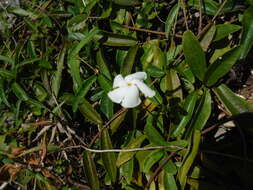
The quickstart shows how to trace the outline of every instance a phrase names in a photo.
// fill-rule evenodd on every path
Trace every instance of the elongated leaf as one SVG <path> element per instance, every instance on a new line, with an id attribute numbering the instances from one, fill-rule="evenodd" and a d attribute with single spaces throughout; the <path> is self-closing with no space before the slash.
<path id="1" fill-rule="evenodd" d="M 93 39 L 96 41 L 100 41 L 103 45 L 119 47 L 130 47 L 136 45 L 138 43 L 136 39 L 125 35 L 111 33 L 103 31 L 101 31 L 97 34 L 93 36 L 95 37 Z"/>
<path id="2" fill-rule="evenodd" d="M 213 41 L 218 41 L 226 37 L 230 34 L 235 32 L 241 29 L 241 26 L 232 24 L 219 24 L 217 25 L 216 26 L 216 33 Z"/>
<path id="3" fill-rule="evenodd" d="M 84 81 L 81 87 L 77 93 L 75 100 L 72 105 L 73 112 L 76 112 L 78 108 L 78 104 L 80 104 L 80 103 L 85 96 L 87 94 L 91 87 L 94 82 L 95 82 L 97 78 L 96 76 L 92 76 L 90 77 Z"/>
<path id="4" fill-rule="evenodd" d="M 68 66 L 70 70 L 70 72 L 73 82 L 73 88 L 76 93 L 82 85 L 82 81 L 80 73 L 80 62 L 77 57 L 73 56 L 69 56 L 68 59 Z"/>
<path id="5" fill-rule="evenodd" d="M 99 49 L 96 55 L 96 61 L 98 65 L 100 73 L 102 73 L 107 79 L 111 80 L 112 78 L 111 79 L 111 74 L 107 66 L 106 61 L 101 49 Z"/>
<path id="6" fill-rule="evenodd" d="M 113 0 L 113 2 L 119 5 L 126 6 L 132 6 L 137 5 L 141 2 L 138 0 Z"/>
<path id="7" fill-rule="evenodd" d="M 90 31 L 89 31 L 88 35 L 85 36 L 85 38 L 81 40 L 71 52 L 71 56 L 76 56 L 83 47 L 92 40 L 93 37 L 101 31 L 96 28 L 94 28 Z"/>
<path id="8" fill-rule="evenodd" d="M 95 124 L 101 125 L 103 122 L 103 120 L 102 120 L 100 115 L 99 114 L 86 99 L 83 98 L 82 103 L 78 106 L 79 110 L 86 119 L 91 122 Z"/>
<path id="9" fill-rule="evenodd" d="M 200 45 L 200 44 L 197 39 L 191 31 L 186 31 L 183 36 L 183 50 L 186 60 L 186 61 L 189 65 L 193 73 L 199 80 L 203 81 L 206 70 L 207 70 L 206 61 L 205 55 L 203 50 Z"/>
<path id="10" fill-rule="evenodd" d="M 8 101 L 7 97 L 6 96 L 6 90 L 4 88 L 3 82 L 4 81 L 0 80 L 0 101 L 1 101 L 8 107 L 10 107 L 11 106 L 9 102 Z"/>
<path id="11" fill-rule="evenodd" d="M 120 152 L 117 159 L 116 164 L 118 167 L 122 165 L 124 163 L 130 160 L 131 159 L 132 159 L 136 152 Z M 141 143 L 146 139 L 146 136 L 144 135 L 142 135 L 137 138 L 131 141 L 130 142 L 126 147 L 123 148 L 125 149 L 136 148 L 140 147 Z"/>
<path id="12" fill-rule="evenodd" d="M 177 2 L 177 5 L 176 3 L 170 11 L 167 17 L 165 24 L 165 30 L 166 38 L 168 38 L 170 34 L 173 24 L 174 25 L 178 15 L 179 9 L 179 5 Z"/>
<path id="13" fill-rule="evenodd" d="M 117 130 L 120 125 L 124 120 L 127 112 L 125 112 L 121 114 L 115 119 L 110 123 L 110 129 L 112 134 L 114 134 Z"/>
<path id="14" fill-rule="evenodd" d="M 175 127 L 171 135 L 173 136 L 171 137 L 176 137 L 182 133 L 182 131 L 186 126 L 192 117 L 193 113 L 196 103 L 198 97 L 197 92 L 192 92 L 194 93 L 189 94 L 185 100 L 183 107 L 187 113 L 187 115 L 183 116 L 179 124 L 176 126 Z"/>
<path id="15" fill-rule="evenodd" d="M 109 98 L 107 94 L 108 93 L 104 93 L 104 95 L 102 96 L 100 108 L 103 113 L 104 113 L 108 120 L 110 120 L 112 118 L 113 114 L 113 103 Z"/>
<path id="16" fill-rule="evenodd" d="M 214 25 L 212 26 L 211 26 L 209 30 L 207 32 L 203 37 L 201 40 L 200 44 L 204 51 L 207 51 L 209 46 L 210 46 L 211 43 L 213 39 L 216 32 L 216 26 Z"/>
<path id="17" fill-rule="evenodd" d="M 231 114 L 237 114 L 253 110 L 253 105 L 249 103 L 245 100 L 234 93 L 224 84 L 223 84 L 218 87 L 214 89 L 215 92 L 219 99 L 226 108 Z"/>
<path id="18" fill-rule="evenodd" d="M 134 159 L 132 159 L 128 161 L 121 165 L 120 170 L 120 175 L 124 177 L 124 178 L 127 182 L 129 185 L 131 182 L 133 177 L 134 171 Z"/>
<path id="19" fill-rule="evenodd" d="M 205 76 L 205 78 L 204 80 L 207 86 L 211 86 L 213 85 L 222 77 L 227 73 L 229 72 L 229 71 L 239 58 L 241 52 L 241 48 L 237 47 L 238 48 L 235 48 L 224 55 L 223 55 L 222 59 L 219 59 L 215 62 L 209 66 Z"/>
<path id="20" fill-rule="evenodd" d="M 152 144 L 160 146 L 161 145 L 167 145 L 167 143 L 165 139 L 164 138 L 152 124 L 151 122 L 147 121 L 147 124 L 145 126 L 144 131 L 147 136 L 148 139 Z"/>
<path id="21" fill-rule="evenodd" d="M 11 58 L 1 55 L 0 56 L 0 60 L 5 62 L 10 63 L 13 65 L 15 64 L 15 61 Z"/>
<path id="22" fill-rule="evenodd" d="M 111 90 L 112 90 L 112 82 L 107 79 L 104 75 L 100 74 L 98 76 L 98 82 L 101 88 L 107 93 Z"/>
<path id="23" fill-rule="evenodd" d="M 212 0 L 205 0 L 203 1 L 202 2 L 202 8 L 204 13 L 211 15 L 215 15 L 217 12 L 219 8 L 219 4 L 216 1 Z M 189 0 L 188 3 L 188 5 L 193 7 L 194 8 L 199 10 L 200 6 L 199 8 L 200 3 L 199 5 L 199 0 Z"/>
<path id="24" fill-rule="evenodd" d="M 205 125 L 210 116 L 211 112 L 211 96 L 209 90 L 205 89 L 203 93 L 197 108 L 193 119 L 193 123 L 192 124 L 194 129 L 201 130 Z"/>
<path id="25" fill-rule="evenodd" d="M 130 74 L 132 70 L 133 65 L 135 61 L 136 55 L 138 50 L 138 46 L 134 46 L 130 48 L 124 61 L 123 65 L 121 66 L 120 73 L 124 76 Z"/>
<path id="26" fill-rule="evenodd" d="M 200 142 L 201 138 L 201 132 L 198 130 L 194 130 L 194 132 L 192 136 L 192 143 L 190 151 L 184 159 L 183 163 L 179 170 L 178 177 L 179 182 L 182 188 L 183 189 L 184 189 L 186 182 L 188 173 L 193 163 L 198 152 Z"/>
<path id="27" fill-rule="evenodd" d="M 91 188 L 91 190 L 100 190 L 100 188 L 98 176 L 96 169 L 95 164 L 92 158 L 90 153 L 85 151 L 84 154 L 83 159 L 84 163 L 84 167 L 85 175 L 87 179 L 88 183 Z"/>
<path id="28" fill-rule="evenodd" d="M 117 174 L 116 161 L 116 157 L 115 153 L 111 152 L 107 152 L 109 153 L 102 153 L 102 156 L 103 164 L 106 170 L 109 175 L 112 182 L 115 183 L 116 181 Z M 101 149 L 113 149 L 113 148 L 110 136 L 109 137 L 108 129 L 103 129 L 101 135 Z"/>
<path id="29" fill-rule="evenodd" d="M 151 151 L 149 155 L 143 160 L 144 164 L 143 163 L 144 168 L 143 166 L 143 171 L 144 173 L 148 173 L 150 171 L 151 167 L 161 159 L 164 154 L 165 153 L 161 150 L 154 150 L 152 151 Z"/>
<path id="30" fill-rule="evenodd" d="M 57 70 L 54 74 L 52 80 L 52 91 L 55 97 L 58 97 L 58 94 L 60 89 L 62 77 L 62 72 L 64 68 L 64 61 L 66 50 L 66 45 L 61 51 L 57 61 Z"/>
<path id="31" fill-rule="evenodd" d="M 244 59 L 247 55 L 251 48 L 253 44 L 253 8 L 252 6 L 249 8 L 244 12 L 242 24 L 243 24 L 243 32 L 241 40 L 242 50 L 240 57 L 240 59 Z"/>
<path id="32" fill-rule="evenodd" d="M 161 69 L 155 66 L 150 66 L 147 68 L 147 72 L 150 76 L 155 77 L 161 77 L 166 74 L 165 73 L 162 69 Z"/>
<path id="33" fill-rule="evenodd" d="M 7 79 L 14 79 L 15 78 L 15 74 L 12 72 L 5 69 L 0 69 L 0 76 Z"/>
<path id="34" fill-rule="evenodd" d="M 12 89 L 15 94 L 20 100 L 27 101 L 29 98 L 26 92 L 25 91 L 18 83 L 14 82 L 12 85 Z"/>
<path id="35" fill-rule="evenodd" d="M 169 173 L 165 172 L 164 173 L 164 184 L 165 190 L 178 190 L 178 188 L 176 184 L 176 182 L 174 177 L 175 176 Z"/>

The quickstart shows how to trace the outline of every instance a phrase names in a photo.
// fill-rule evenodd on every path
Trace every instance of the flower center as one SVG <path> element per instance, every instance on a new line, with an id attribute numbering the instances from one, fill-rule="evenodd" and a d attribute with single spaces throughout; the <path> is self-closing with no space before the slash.
<path id="1" fill-rule="evenodd" d="M 130 86 L 135 85 L 131 82 L 127 82 L 127 85 Z"/>

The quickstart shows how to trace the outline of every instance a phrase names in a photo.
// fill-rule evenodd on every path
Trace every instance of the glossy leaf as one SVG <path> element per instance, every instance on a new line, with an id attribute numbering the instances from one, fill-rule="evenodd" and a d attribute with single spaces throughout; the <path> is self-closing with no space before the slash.
<path id="1" fill-rule="evenodd" d="M 138 46 L 134 46 L 130 48 L 127 54 L 122 66 L 121 65 L 120 73 L 124 76 L 125 76 L 131 73 L 134 62 L 135 64 L 135 59 L 137 54 L 138 48 Z"/>
<path id="2" fill-rule="evenodd" d="M 213 41 L 218 41 L 226 37 L 230 34 L 235 32 L 241 29 L 241 26 L 233 24 L 219 24 L 217 25 L 216 26 L 216 33 Z"/>
<path id="3" fill-rule="evenodd" d="M 0 69 L 0 76 L 7 79 L 14 79 L 16 77 L 14 73 L 5 69 Z"/>
<path id="4" fill-rule="evenodd" d="M 202 8 L 204 13 L 211 15 L 215 15 L 217 12 L 219 8 L 219 4 L 216 1 L 212 0 L 204 0 L 206 1 L 202 1 Z M 193 7 L 194 8 L 199 10 L 200 6 L 199 8 L 199 0 L 189 0 L 188 3 L 188 5 Z"/>
<path id="5" fill-rule="evenodd" d="M 219 59 L 215 62 L 209 66 L 205 76 L 205 83 L 207 86 L 211 86 L 213 85 L 222 77 L 227 73 L 229 72 L 229 71 L 239 58 L 241 52 L 241 48 L 239 48 L 237 47 L 228 52 L 224 55 L 223 54 L 222 59 Z"/>
<path id="6" fill-rule="evenodd" d="M 185 100 L 183 106 L 183 107 L 187 113 L 187 115 L 183 116 L 179 124 L 175 126 L 174 127 L 173 131 L 171 135 L 173 136 L 171 137 L 176 137 L 181 134 L 184 129 L 191 119 L 193 114 L 194 109 L 197 101 L 198 96 L 197 92 L 192 92 L 194 93 L 189 94 Z"/>
<path id="7" fill-rule="evenodd" d="M 213 40 L 214 37 L 217 32 L 216 31 L 216 26 L 214 25 L 210 27 L 210 28 L 203 37 L 200 42 L 200 44 L 204 51 L 207 51 L 210 45 Z"/>
<path id="8" fill-rule="evenodd" d="M 98 34 L 94 35 L 93 39 L 96 41 L 99 41 L 101 44 L 109 46 L 122 47 L 129 47 L 133 46 L 137 44 L 137 40 L 135 38 L 120 34 L 116 34 L 103 31 L 100 31 Z"/>
<path id="9" fill-rule="evenodd" d="M 137 153 L 135 152 L 120 152 L 117 159 L 116 164 L 118 167 L 122 165 L 124 163 L 128 161 L 133 158 L 133 156 Z M 139 148 L 141 144 L 146 138 L 145 134 L 138 137 L 139 138 L 134 139 L 125 147 L 122 149 L 138 148 Z"/>
<path id="10" fill-rule="evenodd" d="M 95 82 L 97 78 L 96 76 L 92 76 L 90 77 L 84 81 L 82 85 L 76 95 L 75 100 L 72 104 L 73 113 L 74 112 L 76 112 L 78 108 L 78 104 L 80 104 L 80 103 L 85 96 L 87 94 L 91 87 L 94 82 Z"/>
<path id="11" fill-rule="evenodd" d="M 20 100 L 27 101 L 29 98 L 26 92 L 25 91 L 18 83 L 14 82 L 12 85 L 12 89 L 15 94 Z"/>
<path id="12" fill-rule="evenodd" d="M 243 15 L 243 19 L 242 21 L 243 27 L 243 31 L 241 41 L 242 51 L 240 56 L 240 60 L 241 59 L 247 58 L 246 57 L 252 47 L 253 43 L 253 8 L 252 6 L 245 10 L 245 11 Z"/>
<path id="13" fill-rule="evenodd" d="M 104 93 L 104 95 L 102 96 L 100 108 L 103 113 L 104 113 L 108 120 L 110 120 L 112 118 L 113 114 L 113 103 L 109 98 L 107 94 L 108 93 Z"/>
<path id="14" fill-rule="evenodd" d="M 95 124 L 101 125 L 103 122 L 103 120 L 102 120 L 100 115 L 99 114 L 86 99 L 83 98 L 82 101 L 82 103 L 78 106 L 79 110 L 86 119 L 91 122 Z"/>
<path id="15" fill-rule="evenodd" d="M 194 130 L 192 137 L 192 143 L 191 148 L 189 152 L 185 158 L 184 159 L 182 165 L 179 170 L 178 177 L 179 182 L 183 190 L 185 188 L 188 173 L 194 161 L 196 156 L 197 156 L 200 143 L 201 137 L 201 132 L 198 130 Z"/>
<path id="16" fill-rule="evenodd" d="M 106 63 L 106 61 L 101 49 L 100 48 L 96 54 L 96 61 L 98 65 L 100 73 L 102 73 L 107 79 L 111 80 L 112 78 L 111 79 L 111 74 Z"/>
<path id="17" fill-rule="evenodd" d="M 143 163 L 144 168 L 143 166 L 143 171 L 144 173 L 148 173 L 153 165 L 159 161 L 162 157 L 164 154 L 165 153 L 161 150 L 154 150 L 152 151 L 151 151 L 149 155 L 143 160 L 144 164 Z"/>
<path id="18" fill-rule="evenodd" d="M 219 99 L 229 112 L 234 115 L 235 114 L 237 114 L 253 110 L 253 105 L 249 103 L 244 99 L 240 97 L 237 95 L 224 84 L 223 84 L 218 87 L 214 89 L 215 92 Z"/>
<path id="19" fill-rule="evenodd" d="M 97 172 L 96 169 L 95 164 L 90 153 L 85 151 L 83 157 L 84 166 L 82 167 L 84 167 L 85 175 L 87 179 L 88 183 L 91 188 L 91 190 L 100 190 L 100 185 Z"/>
<path id="20" fill-rule="evenodd" d="M 73 89 L 76 93 L 82 85 L 82 81 L 80 73 L 80 60 L 78 60 L 78 58 L 74 56 L 70 56 L 68 59 L 68 65 L 70 72 L 73 82 Z"/>
<path id="21" fill-rule="evenodd" d="M 174 5 L 170 11 L 167 17 L 165 24 L 165 30 L 166 38 L 168 38 L 170 34 L 172 28 L 175 23 L 176 20 L 178 15 L 179 9 L 180 8 L 178 3 Z"/>
<path id="22" fill-rule="evenodd" d="M 197 39 L 191 31 L 186 31 L 183 36 L 183 50 L 186 61 L 189 65 L 193 73 L 199 80 L 203 81 L 205 73 L 207 68 L 206 64 L 206 60 L 204 52 L 200 45 L 200 44 Z"/>
<path id="23" fill-rule="evenodd" d="M 172 174 L 165 172 L 164 173 L 164 184 L 165 190 L 178 190 L 178 189 L 174 176 Z"/>
<path id="24" fill-rule="evenodd" d="M 58 94 L 60 89 L 62 77 L 62 73 L 64 68 L 64 60 L 66 52 L 66 47 L 64 47 L 61 51 L 57 61 L 57 69 L 53 76 L 52 81 L 52 91 L 55 97 L 58 97 Z"/>
<path id="25" fill-rule="evenodd" d="M 101 153 L 102 158 L 104 167 L 105 167 L 106 171 L 109 175 L 112 182 L 115 183 L 116 181 L 117 174 L 116 161 L 116 157 L 115 153 L 111 152 L 106 152 L 108 153 Z M 110 136 L 107 129 L 103 129 L 101 133 L 101 148 L 102 150 L 107 149 L 113 149 L 113 148 Z"/>
<path id="26" fill-rule="evenodd" d="M 197 108 L 195 112 L 195 114 L 193 118 L 192 124 L 193 128 L 198 130 L 202 130 L 202 129 L 205 125 L 210 116 L 211 112 L 211 95 L 209 91 L 210 90 L 205 89 L 201 97 L 200 101 L 197 106 Z"/>
<path id="27" fill-rule="evenodd" d="M 141 2 L 138 0 L 113 0 L 113 2 L 119 5 L 126 6 L 134 6 L 139 4 Z"/>
<path id="28" fill-rule="evenodd" d="M 162 69 L 161 69 L 155 66 L 149 66 L 147 69 L 147 73 L 152 77 L 161 77 L 166 74 L 165 73 Z"/>

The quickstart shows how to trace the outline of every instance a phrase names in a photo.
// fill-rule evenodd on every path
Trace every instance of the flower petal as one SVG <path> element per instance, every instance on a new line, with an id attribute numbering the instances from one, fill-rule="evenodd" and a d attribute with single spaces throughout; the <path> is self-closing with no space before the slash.
<path id="1" fill-rule="evenodd" d="M 145 80 L 147 77 L 147 76 L 146 72 L 136 72 L 136 73 L 128 75 L 125 77 L 126 82 L 130 82 L 135 79 L 141 80 Z"/>
<path id="2" fill-rule="evenodd" d="M 114 79 L 113 84 L 113 88 L 120 87 L 128 86 L 127 85 L 127 83 L 124 79 L 120 73 L 119 75 L 117 75 Z"/>
<path id="3" fill-rule="evenodd" d="M 132 82 L 134 83 L 145 96 L 146 97 L 150 97 L 150 98 L 154 96 L 155 95 L 155 91 L 150 88 L 143 82 L 139 80 L 133 80 Z"/>
<path id="4" fill-rule="evenodd" d="M 121 104 L 123 106 L 121 107 L 128 108 L 133 108 L 137 106 L 141 103 L 141 101 L 139 97 L 139 91 L 137 87 L 133 85 L 134 86 L 128 86 L 127 88 L 127 92 L 124 97 Z"/>
<path id="5" fill-rule="evenodd" d="M 128 93 L 127 87 L 120 87 L 122 88 L 118 88 L 111 91 L 107 94 L 110 99 L 115 103 L 121 103 L 124 98 L 126 94 L 127 93 Z"/>

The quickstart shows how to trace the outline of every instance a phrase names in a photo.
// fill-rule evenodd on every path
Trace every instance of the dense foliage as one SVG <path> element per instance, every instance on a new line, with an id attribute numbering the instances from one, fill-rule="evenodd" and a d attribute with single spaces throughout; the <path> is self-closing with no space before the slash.
<path id="1" fill-rule="evenodd" d="M 253 42 L 253 1 L 223 0 L 107 0 L 29 0 L 0 1 L 0 157 L 0 180 L 6 189 L 107 189 L 120 189 L 131 190 L 146 189 L 155 190 L 250 189 L 252 185 L 252 141 L 252 130 L 251 126 L 253 105 L 233 92 L 242 86 L 248 76 Z M 140 71 L 147 72 L 146 84 L 155 91 L 155 96 L 149 99 L 141 95 L 142 102 L 138 107 L 128 109 L 113 103 L 107 94 L 113 89 L 113 78 L 120 73 L 124 76 Z M 234 121 L 233 128 L 223 126 L 224 133 L 220 134 L 221 125 L 229 121 Z M 237 76 L 242 75 L 239 81 L 232 78 L 233 73 Z"/>

